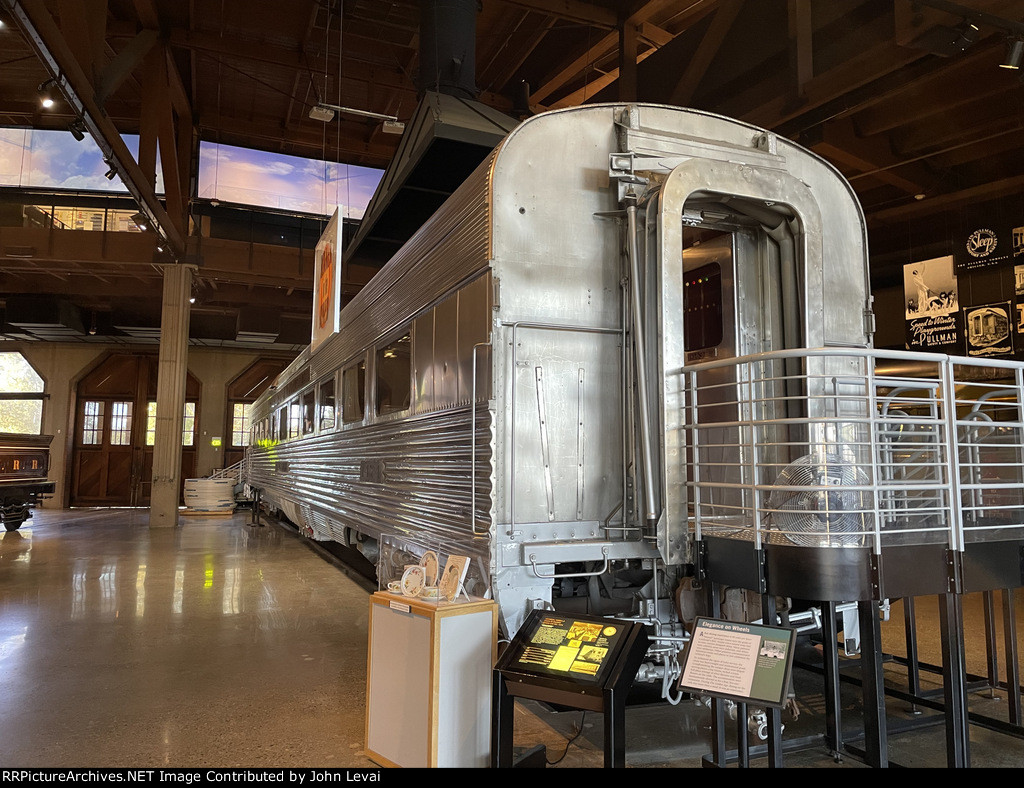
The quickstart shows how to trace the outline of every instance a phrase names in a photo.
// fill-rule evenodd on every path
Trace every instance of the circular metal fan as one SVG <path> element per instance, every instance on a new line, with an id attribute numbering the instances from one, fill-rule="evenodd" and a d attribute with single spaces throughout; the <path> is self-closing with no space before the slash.
<path id="1" fill-rule="evenodd" d="M 781 471 L 766 501 L 771 526 L 782 532 L 793 543 L 803 546 L 823 547 L 854 546 L 864 543 L 864 535 L 870 522 L 872 502 L 869 491 L 849 488 L 869 485 L 868 477 L 861 469 L 837 455 L 832 453 L 824 455 L 806 455 L 791 463 Z"/>

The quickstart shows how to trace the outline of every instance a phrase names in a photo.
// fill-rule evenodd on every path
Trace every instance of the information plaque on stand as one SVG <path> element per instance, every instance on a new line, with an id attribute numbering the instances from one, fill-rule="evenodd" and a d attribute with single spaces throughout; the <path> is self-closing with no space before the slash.
<path id="1" fill-rule="evenodd" d="M 684 653 L 682 671 L 678 684 L 679 690 L 730 699 L 737 702 L 782 707 L 787 700 L 791 676 L 796 633 L 794 629 L 698 617 L 694 623 L 691 639 Z"/>
<path id="2" fill-rule="evenodd" d="M 605 767 L 625 766 L 625 699 L 648 648 L 649 639 L 643 625 L 636 622 L 594 616 L 567 614 L 546 610 L 533 610 L 498 660 L 493 672 L 494 683 L 492 764 L 497 767 L 513 767 L 513 723 L 514 697 L 520 697 L 578 709 L 598 711 L 604 714 L 605 744 Z"/>

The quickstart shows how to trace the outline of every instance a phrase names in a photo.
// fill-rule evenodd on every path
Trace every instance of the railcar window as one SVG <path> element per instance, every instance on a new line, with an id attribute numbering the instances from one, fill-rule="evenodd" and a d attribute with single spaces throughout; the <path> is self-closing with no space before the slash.
<path id="1" fill-rule="evenodd" d="M 288 421 L 287 436 L 290 438 L 298 437 L 300 433 L 302 415 L 300 406 L 297 400 L 292 400 L 288 406 Z"/>
<path id="2" fill-rule="evenodd" d="M 406 333 L 386 346 L 378 350 L 376 356 L 377 414 L 382 415 L 403 411 L 409 408 L 411 401 L 411 335 Z"/>
<path id="3" fill-rule="evenodd" d="M 307 435 L 313 433 L 315 422 L 315 389 L 309 389 L 301 394 L 299 399 L 301 416 L 302 420 L 301 426 L 302 434 Z"/>
<path id="4" fill-rule="evenodd" d="M 365 411 L 365 360 L 344 369 L 342 376 L 342 415 L 343 423 L 347 424 L 362 421 Z"/>
<path id="5" fill-rule="evenodd" d="M 686 273 L 684 277 L 684 320 L 685 352 L 716 347 L 723 341 L 723 323 L 721 269 L 717 262 L 712 262 Z"/>
<path id="6" fill-rule="evenodd" d="M 287 406 L 283 406 L 278 412 L 277 431 L 277 440 L 285 440 L 288 436 L 288 419 L 287 415 L 288 411 Z"/>
<path id="7" fill-rule="evenodd" d="M 336 427 L 335 381 L 333 377 L 328 380 L 321 382 L 318 389 L 319 431 L 324 432 L 332 430 Z"/>

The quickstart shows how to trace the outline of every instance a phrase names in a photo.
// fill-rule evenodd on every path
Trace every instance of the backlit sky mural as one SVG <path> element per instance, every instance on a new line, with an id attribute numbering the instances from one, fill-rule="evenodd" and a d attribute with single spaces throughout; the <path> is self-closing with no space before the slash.
<path id="1" fill-rule="evenodd" d="M 381 170 L 271 153 L 212 143 L 201 142 L 199 160 L 198 197 L 226 202 L 265 206 L 287 211 L 331 215 L 337 206 L 344 218 L 360 219 L 383 174 Z"/>
<path id="2" fill-rule="evenodd" d="M 228 203 L 244 204 L 280 210 L 330 216 L 338 206 L 345 218 L 360 219 L 383 174 L 380 170 L 202 142 L 199 153 L 198 197 Z M 78 142 L 69 132 L 8 128 L 0 128 L 0 186 L 98 192 L 127 192 L 118 177 L 108 181 L 104 175 L 108 168 L 97 145 L 89 136 Z M 138 136 L 124 135 L 124 140 L 132 155 L 138 157 Z M 162 180 L 158 166 L 157 190 L 162 193 Z"/>
<path id="3" fill-rule="evenodd" d="M 53 189 L 73 191 L 115 192 L 127 193 L 119 178 L 107 180 L 104 175 L 110 167 L 103 161 L 102 153 L 91 137 L 87 136 L 80 142 L 68 132 L 9 128 L 0 128 L 0 186 Z M 124 142 L 135 158 L 138 154 L 138 135 L 123 135 Z M 162 194 L 163 186 L 158 167 L 157 190 Z"/>

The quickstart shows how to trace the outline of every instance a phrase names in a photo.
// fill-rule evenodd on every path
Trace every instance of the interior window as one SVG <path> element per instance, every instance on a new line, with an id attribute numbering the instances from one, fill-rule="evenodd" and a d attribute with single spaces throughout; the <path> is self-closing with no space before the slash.
<path id="1" fill-rule="evenodd" d="M 196 402 L 186 402 L 184 408 L 182 430 L 182 445 L 186 447 L 190 447 L 194 445 L 195 439 L 196 415 Z"/>
<path id="2" fill-rule="evenodd" d="M 411 401 L 411 335 L 406 333 L 376 352 L 377 415 L 382 415 L 403 411 L 409 408 Z"/>
<path id="3" fill-rule="evenodd" d="M 104 401 L 85 401 L 83 407 L 82 432 L 82 445 L 99 445 L 102 441 L 104 414 Z"/>
<path id="4" fill-rule="evenodd" d="M 3 404 L 0 408 L 0 432 L 13 433 L 40 434 L 44 384 L 42 379 L 35 371 L 20 352 L 0 352 L 0 394 L 4 395 Z M 96 443 L 101 441 L 97 436 Z"/>
<path id="5" fill-rule="evenodd" d="M 120 445 L 125 446 L 131 444 L 132 411 L 133 403 L 129 401 L 111 402 L 110 427 L 110 445 Z"/>
<path id="6" fill-rule="evenodd" d="M 232 404 L 231 437 L 231 443 L 232 447 L 243 447 L 248 445 L 250 440 L 250 435 L 251 403 L 246 403 L 236 402 Z M 258 424 L 255 432 L 258 437 Z"/>

